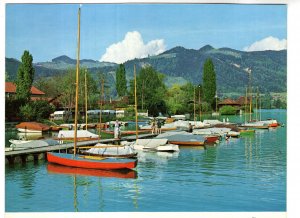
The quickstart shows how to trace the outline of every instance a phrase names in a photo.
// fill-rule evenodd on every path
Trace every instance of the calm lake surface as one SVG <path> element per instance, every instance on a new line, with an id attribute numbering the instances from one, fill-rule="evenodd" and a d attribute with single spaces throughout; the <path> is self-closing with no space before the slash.
<path id="1" fill-rule="evenodd" d="M 193 211 L 198 212 L 251 211 L 286 211 L 286 114 L 286 110 L 262 110 L 262 119 L 273 118 L 285 124 L 285 127 L 267 130 L 257 130 L 254 136 L 243 137 L 227 141 L 223 140 L 217 146 L 211 146 L 206 149 L 192 148 L 180 148 L 179 154 L 159 153 L 144 153 L 139 156 L 139 162 L 135 171 L 120 171 L 109 173 L 101 171 L 76 170 L 49 164 L 45 161 L 12 167 L 6 165 L 5 174 L 5 212 L 101 212 L 148 212 L 179 211 L 188 212 Z M 239 116 L 228 116 L 230 121 L 242 122 L 244 118 Z"/>

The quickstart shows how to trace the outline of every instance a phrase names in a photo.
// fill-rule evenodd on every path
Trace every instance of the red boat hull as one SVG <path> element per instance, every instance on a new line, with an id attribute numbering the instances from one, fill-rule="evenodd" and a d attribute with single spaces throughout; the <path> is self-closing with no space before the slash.
<path id="1" fill-rule="evenodd" d="M 205 139 L 206 137 L 205 143 L 213 143 L 217 142 L 218 139 L 219 141 L 219 136 L 206 136 Z"/>
<path id="2" fill-rule="evenodd" d="M 204 146 L 204 142 L 200 141 L 169 141 L 169 143 L 174 144 L 181 146 Z"/>
<path id="3" fill-rule="evenodd" d="M 278 123 L 273 123 L 268 125 L 270 126 L 268 127 L 278 127 L 279 126 Z"/>
<path id="4" fill-rule="evenodd" d="M 86 158 L 85 159 L 83 155 L 76 155 L 70 154 L 66 154 L 47 152 L 47 158 L 48 162 L 53 163 L 54 163 L 66 166 L 83 168 L 94 169 L 131 169 L 135 168 L 137 164 L 137 160 L 135 159 L 124 159 L 106 158 L 99 160 L 90 159 Z"/>

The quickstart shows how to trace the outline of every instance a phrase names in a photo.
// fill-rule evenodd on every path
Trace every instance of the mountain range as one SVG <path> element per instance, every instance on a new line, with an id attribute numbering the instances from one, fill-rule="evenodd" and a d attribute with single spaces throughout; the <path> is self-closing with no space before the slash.
<path id="1" fill-rule="evenodd" d="M 207 45 L 197 50 L 193 49 L 188 49 L 178 46 L 164 52 L 158 55 L 150 56 L 144 58 L 131 60 L 124 63 L 128 80 L 133 79 L 133 65 L 136 64 L 137 68 L 137 73 L 140 68 L 150 65 L 158 71 L 166 75 L 165 82 L 168 87 L 175 83 L 183 84 L 189 81 L 196 85 L 202 82 L 202 75 L 204 62 L 207 58 L 211 58 L 214 64 L 217 81 L 217 89 L 218 93 L 226 93 L 235 92 L 244 93 L 249 80 L 249 69 L 251 69 L 251 83 L 253 87 L 258 87 L 261 92 L 286 92 L 287 88 L 287 50 L 275 51 L 261 51 L 247 52 L 236 50 L 229 48 L 221 48 L 217 49 Z M 35 79 L 37 80 L 42 77 L 50 77 L 63 72 L 69 68 L 75 68 L 76 64 L 76 60 L 64 55 L 55 58 L 50 61 L 34 63 L 35 72 Z M 115 72 L 118 66 L 116 63 L 102 62 L 88 59 L 84 59 L 80 61 L 81 66 L 89 69 L 94 78 L 98 78 L 97 75 L 100 72 L 104 73 L 112 86 L 115 81 Z M 6 72 L 10 80 L 15 80 L 20 62 L 12 58 L 6 58 Z"/>

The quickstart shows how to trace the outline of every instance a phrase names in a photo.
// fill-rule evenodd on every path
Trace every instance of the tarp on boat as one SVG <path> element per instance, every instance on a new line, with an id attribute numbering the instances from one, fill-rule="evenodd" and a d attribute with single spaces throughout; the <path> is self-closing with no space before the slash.
<path id="1" fill-rule="evenodd" d="M 21 123 L 17 125 L 16 124 L 16 128 L 21 129 L 33 130 L 42 131 L 47 131 L 51 128 L 49 126 L 41 123 L 35 122 L 23 122 Z"/>
<path id="2" fill-rule="evenodd" d="M 157 148 L 155 147 L 166 145 L 168 141 L 167 139 L 157 139 L 153 138 L 155 139 L 139 139 L 133 144 L 139 144 L 137 145 L 143 146 L 149 148 Z"/>
<path id="3" fill-rule="evenodd" d="M 136 154 L 133 149 L 129 146 L 115 146 L 104 144 L 98 143 L 94 146 L 97 148 L 91 148 L 85 152 L 88 153 L 101 155 L 120 156 L 125 156 L 132 155 Z M 102 147 L 104 148 L 101 148 Z"/>
<path id="4" fill-rule="evenodd" d="M 77 130 L 77 138 L 97 138 L 100 137 L 96 134 L 90 132 L 86 130 Z M 74 130 L 60 130 L 58 134 L 58 138 L 74 138 L 75 132 Z"/>
<path id="5" fill-rule="evenodd" d="M 203 136 L 199 135 L 194 135 L 194 134 L 183 131 L 171 131 L 173 132 L 169 132 L 163 133 L 154 138 L 157 139 L 166 139 L 169 141 L 186 142 L 204 142 L 205 140 L 205 138 Z"/>
<path id="6" fill-rule="evenodd" d="M 231 132 L 231 128 L 207 128 L 205 129 L 197 129 L 193 130 L 193 134 L 204 135 L 213 135 L 217 134 L 222 136 L 223 135 L 227 134 L 230 130 Z"/>
<path id="7" fill-rule="evenodd" d="M 51 139 L 47 139 L 45 140 L 32 140 L 26 143 L 15 144 L 11 144 L 10 148 L 22 148 L 26 149 L 33 148 L 43 147 L 57 145 L 60 143 L 56 140 Z"/>

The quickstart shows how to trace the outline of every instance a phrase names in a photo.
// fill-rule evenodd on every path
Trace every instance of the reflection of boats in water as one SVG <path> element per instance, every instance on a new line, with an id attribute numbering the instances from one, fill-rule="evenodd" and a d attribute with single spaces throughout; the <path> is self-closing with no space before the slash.
<path id="1" fill-rule="evenodd" d="M 133 170 L 129 169 L 115 170 L 108 170 L 92 169 L 78 168 L 74 167 L 70 167 L 54 164 L 52 164 L 48 163 L 47 168 L 48 173 L 61 174 L 78 175 L 85 176 L 104 177 L 126 178 L 133 178 L 133 179 L 137 178 L 137 172 Z"/>

